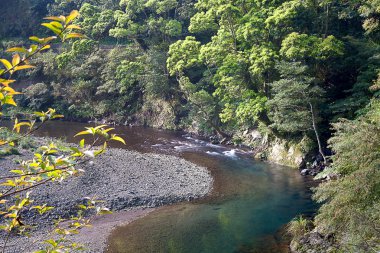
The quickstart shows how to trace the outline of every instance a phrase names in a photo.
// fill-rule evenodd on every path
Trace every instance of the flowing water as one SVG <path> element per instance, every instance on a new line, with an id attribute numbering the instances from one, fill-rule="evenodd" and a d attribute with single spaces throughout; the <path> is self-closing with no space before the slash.
<path id="1" fill-rule="evenodd" d="M 116 127 L 116 132 L 124 137 L 127 142 L 127 146 L 115 146 L 139 151 L 172 154 L 209 168 L 215 180 L 212 193 L 204 199 L 188 203 L 183 203 L 161 208 L 145 217 L 126 226 L 117 228 L 109 238 L 107 252 L 156 253 L 156 252 L 191 253 L 274 252 L 288 252 L 287 241 L 284 235 L 284 226 L 294 217 L 301 214 L 308 216 L 312 215 L 315 210 L 315 206 L 311 200 L 310 183 L 294 169 L 253 160 L 247 151 L 220 145 L 213 145 L 205 141 L 187 136 L 183 133 L 157 130 L 146 128 Z M 77 132 L 82 130 L 85 124 L 65 122 L 55 122 L 46 125 L 37 135 L 57 137 L 65 136 L 69 142 L 73 140 L 72 136 Z"/>

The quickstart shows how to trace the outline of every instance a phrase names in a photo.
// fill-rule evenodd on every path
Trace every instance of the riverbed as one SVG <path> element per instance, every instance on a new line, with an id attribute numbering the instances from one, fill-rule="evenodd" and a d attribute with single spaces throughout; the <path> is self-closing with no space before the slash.
<path id="1" fill-rule="evenodd" d="M 174 132 L 138 127 L 116 127 L 116 132 L 127 140 L 127 146 L 116 144 L 114 148 L 123 148 L 144 153 L 168 154 L 183 158 L 200 166 L 208 168 L 214 179 L 213 190 L 208 196 L 200 200 L 167 206 L 145 214 L 140 218 L 124 226 L 119 227 L 109 235 L 106 252 L 134 252 L 138 253 L 153 252 L 215 253 L 250 252 L 288 252 L 288 242 L 284 233 L 284 226 L 294 217 L 302 214 L 308 216 L 314 215 L 315 207 L 311 199 L 310 182 L 307 178 L 301 177 L 297 170 L 254 160 L 249 150 L 239 149 L 234 147 L 211 144 L 205 140 L 193 137 L 181 132 Z M 81 131 L 86 124 L 63 122 L 56 122 L 47 125 L 36 134 L 41 136 L 60 137 L 64 136 L 68 142 L 74 141 L 73 137 L 75 133 Z M 103 248 L 96 252 L 103 252 Z"/>

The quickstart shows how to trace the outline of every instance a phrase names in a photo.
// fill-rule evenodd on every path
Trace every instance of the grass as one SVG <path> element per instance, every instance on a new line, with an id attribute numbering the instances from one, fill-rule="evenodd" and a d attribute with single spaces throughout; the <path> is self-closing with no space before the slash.
<path id="1" fill-rule="evenodd" d="M 289 224 L 287 228 L 287 232 L 295 239 L 299 239 L 304 235 L 311 230 L 313 223 L 312 225 L 312 221 L 307 219 L 302 216 L 297 216 L 299 217 L 294 218 Z"/>

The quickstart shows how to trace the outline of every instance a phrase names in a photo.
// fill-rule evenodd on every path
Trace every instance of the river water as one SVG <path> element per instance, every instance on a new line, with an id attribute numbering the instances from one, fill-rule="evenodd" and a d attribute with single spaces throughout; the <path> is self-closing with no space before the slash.
<path id="1" fill-rule="evenodd" d="M 312 182 L 300 176 L 298 170 L 253 160 L 249 152 L 222 145 L 213 145 L 203 140 L 192 138 L 184 133 L 167 131 L 138 127 L 116 127 L 116 132 L 127 140 L 127 146 L 118 145 L 114 146 L 138 151 L 171 154 L 184 158 L 199 165 L 207 167 L 211 172 L 215 180 L 213 190 L 209 196 L 201 200 L 187 203 L 181 203 L 161 208 L 138 220 L 126 226 L 117 228 L 109 238 L 107 252 L 154 253 L 158 252 L 167 253 L 241 253 L 246 252 L 275 253 L 288 252 L 288 242 L 284 233 L 284 226 L 294 217 L 302 214 L 308 216 L 312 216 L 316 208 L 311 199 L 310 187 Z M 52 122 L 43 127 L 37 134 L 43 136 L 60 137 L 65 136 L 67 141 L 74 141 L 73 135 L 83 129 L 87 124 L 64 122 Z"/>

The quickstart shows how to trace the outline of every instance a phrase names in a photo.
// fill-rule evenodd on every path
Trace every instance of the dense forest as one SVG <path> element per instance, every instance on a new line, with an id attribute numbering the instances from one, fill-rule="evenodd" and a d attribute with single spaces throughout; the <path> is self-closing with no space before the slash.
<path id="1" fill-rule="evenodd" d="M 66 14 L 75 9 L 79 10 L 80 18 L 76 21 L 87 38 L 63 45 L 54 43 L 53 49 L 34 58 L 33 63 L 38 67 L 17 76 L 22 81 L 17 84 L 24 94 L 19 99 L 20 108 L 10 110 L 10 115 L 30 110 L 45 110 L 51 107 L 73 120 L 94 120 L 127 125 L 142 125 L 168 129 L 179 129 L 211 137 L 214 141 L 249 145 L 257 150 L 257 155 L 263 158 L 282 155 L 273 151 L 279 147 L 289 156 L 297 152 L 302 153 L 302 160 L 281 163 L 303 167 L 311 158 L 328 167 L 317 177 L 330 179 L 318 185 L 314 197 L 322 205 L 313 222 L 313 231 L 301 231 L 324 235 L 337 252 L 378 252 L 380 245 L 380 136 L 380 105 L 378 98 L 380 87 L 380 1 L 374 0 L 166 0 L 1 0 L 0 45 L 3 49 L 22 44 L 32 35 L 45 33 L 38 23 L 44 16 Z M 296 242 L 292 244 L 300 253 L 308 247 Z M 296 233 L 295 240 L 305 240 L 305 234 Z"/>

